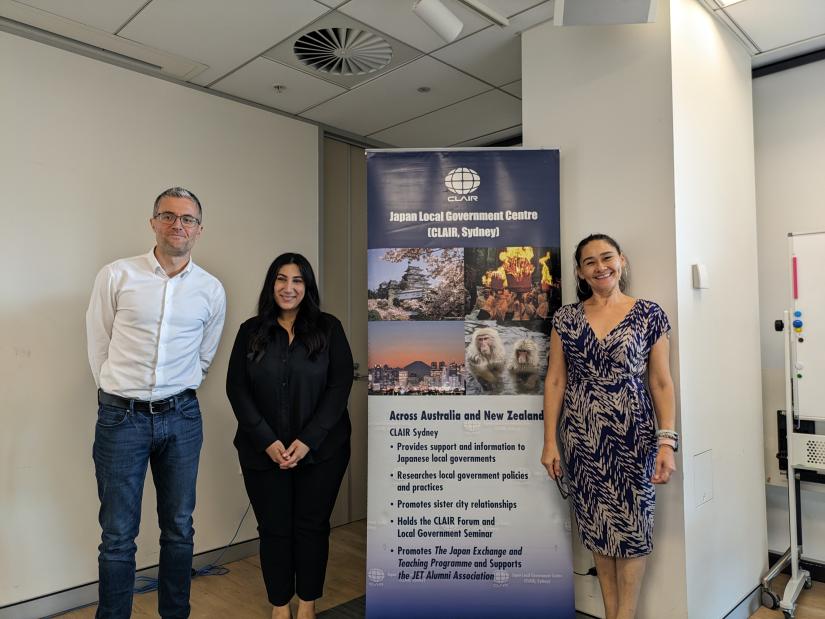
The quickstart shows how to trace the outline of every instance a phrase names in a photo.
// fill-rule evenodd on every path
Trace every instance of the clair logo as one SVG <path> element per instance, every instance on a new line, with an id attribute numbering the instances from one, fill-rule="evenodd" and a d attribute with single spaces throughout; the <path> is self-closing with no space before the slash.
<path id="1" fill-rule="evenodd" d="M 473 195 L 469 195 L 476 191 L 480 185 L 480 178 L 477 172 L 471 169 L 464 167 L 451 170 L 445 177 L 445 185 L 449 191 L 456 195 L 448 195 L 448 201 L 453 202 L 474 202 L 478 201 L 478 196 Z"/>

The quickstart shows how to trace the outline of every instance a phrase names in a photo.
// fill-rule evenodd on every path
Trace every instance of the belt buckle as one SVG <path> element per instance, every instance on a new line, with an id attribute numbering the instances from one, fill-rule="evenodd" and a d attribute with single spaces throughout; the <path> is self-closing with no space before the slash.
<path id="1" fill-rule="evenodd" d="M 150 415 L 154 415 L 155 413 L 155 411 L 153 409 L 153 401 L 151 400 L 150 399 L 148 403 L 149 405 L 149 409 Z"/>

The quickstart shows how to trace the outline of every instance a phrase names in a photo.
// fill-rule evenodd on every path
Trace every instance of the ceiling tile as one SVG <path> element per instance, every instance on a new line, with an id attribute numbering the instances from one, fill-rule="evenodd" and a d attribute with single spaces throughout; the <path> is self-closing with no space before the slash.
<path id="1" fill-rule="evenodd" d="M 507 92 L 519 98 L 522 98 L 522 80 L 517 81 L 500 87 Z"/>
<path id="2" fill-rule="evenodd" d="M 350 0 L 338 10 L 348 15 L 422 51 L 429 52 L 445 45 L 445 41 L 412 12 L 413 0 Z M 488 26 L 489 22 L 483 18 L 454 0 L 442 0 L 445 6 L 464 23 L 464 28 L 459 36 L 465 36 Z"/>
<path id="3" fill-rule="evenodd" d="M 433 53 L 434 56 L 468 73 L 497 86 L 511 82 L 521 77 L 521 45 L 520 32 L 538 23 L 551 19 L 553 15 L 553 3 L 544 3 L 511 19 L 509 26 L 503 28 L 495 26 L 483 30 Z"/>
<path id="4" fill-rule="evenodd" d="M 753 56 L 752 65 L 755 68 L 763 66 L 784 60 L 825 49 L 825 35 L 822 35 L 765 52 L 762 52 Z"/>
<path id="5" fill-rule="evenodd" d="M 295 114 L 344 92 L 343 88 L 266 58 L 258 58 L 213 85 L 212 89 L 290 113 Z M 278 94 L 273 87 L 276 83 L 286 88 Z"/>
<path id="6" fill-rule="evenodd" d="M 552 10 L 553 0 L 482 0 L 484 4 L 499 13 L 508 17 L 511 17 L 528 9 L 541 4 L 551 4 L 551 14 Z"/>
<path id="7" fill-rule="evenodd" d="M 509 95 L 497 90 L 491 90 L 480 95 L 380 132 L 374 133 L 371 137 L 399 147 L 444 147 L 467 141 L 477 137 L 495 133 L 521 124 L 521 102 Z"/>
<path id="8" fill-rule="evenodd" d="M 114 33 L 145 4 L 147 0 L 74 0 L 70 2 L 63 0 L 17 0 L 18 3 L 34 7 L 105 31 L 110 33 Z"/>
<path id="9" fill-rule="evenodd" d="M 452 145 L 455 147 L 477 147 L 484 146 L 505 140 L 517 137 L 522 135 L 522 126 L 518 125 L 504 130 L 477 137 Z"/>
<path id="10" fill-rule="evenodd" d="M 825 2 L 820 0 L 748 0 L 727 7 L 725 11 L 750 37 L 762 51 L 766 51 L 814 37 L 825 34 Z"/>
<path id="11" fill-rule="evenodd" d="M 242 9 L 237 4 L 219 0 L 155 0 L 121 31 L 121 36 L 207 64 L 209 68 L 192 80 L 196 84 L 206 85 L 223 76 L 240 65 L 255 57 L 327 11 L 323 5 L 305 0 L 245 0 Z"/>
<path id="12" fill-rule="evenodd" d="M 554 13 L 554 2 L 551 0 L 537 3 L 534 2 L 532 6 L 521 11 L 516 15 L 510 17 L 511 27 L 515 27 L 520 32 L 524 32 L 532 27 L 553 19 Z"/>
<path id="13" fill-rule="evenodd" d="M 35 7 L 10 0 L 0 0 L 0 17 L 33 27 L 45 32 L 53 33 L 67 40 L 85 44 L 95 57 L 98 49 L 117 54 L 123 58 L 124 66 L 156 71 L 173 78 L 185 81 L 192 79 L 208 68 L 205 64 L 119 36 L 97 27 Z"/>
<path id="14" fill-rule="evenodd" d="M 484 91 L 488 86 L 429 57 L 423 57 L 305 112 L 301 116 L 361 135 L 365 135 L 429 112 Z M 417 88 L 422 86 L 430 87 L 430 93 L 417 93 Z"/>

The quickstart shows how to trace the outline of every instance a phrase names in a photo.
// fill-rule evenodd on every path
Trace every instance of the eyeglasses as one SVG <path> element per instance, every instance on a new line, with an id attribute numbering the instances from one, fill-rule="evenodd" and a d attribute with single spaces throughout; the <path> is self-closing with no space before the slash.
<path id="1" fill-rule="evenodd" d="M 192 228 L 201 223 L 199 219 L 190 215 L 177 215 L 171 212 L 162 212 L 153 216 L 153 218 L 166 225 L 173 225 L 179 218 L 183 227 L 188 228 Z"/>
<path id="2" fill-rule="evenodd" d="M 560 494 L 565 501 L 569 497 L 570 493 L 567 483 L 563 480 L 563 475 L 558 475 L 555 479 L 556 484 Z"/>

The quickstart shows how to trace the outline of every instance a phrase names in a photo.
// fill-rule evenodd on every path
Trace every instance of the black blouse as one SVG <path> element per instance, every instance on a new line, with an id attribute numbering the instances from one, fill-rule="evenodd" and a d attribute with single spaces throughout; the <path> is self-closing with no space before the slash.
<path id="1" fill-rule="evenodd" d="M 249 342 L 261 319 L 256 316 L 240 325 L 229 362 L 226 391 L 239 425 L 234 441 L 242 466 L 254 469 L 266 469 L 278 466 L 265 452 L 266 448 L 279 439 L 287 449 L 296 437 L 309 447 L 310 451 L 299 464 L 322 461 L 348 447 L 351 428 L 347 405 L 353 379 L 353 359 L 342 325 L 335 317 L 325 313 L 321 319 L 329 325 L 327 347 L 312 359 L 308 358 L 306 348 L 296 337 L 290 345 L 287 331 L 278 325 L 275 331 L 275 339 L 268 345 L 262 358 L 257 362 L 248 358 Z"/>

